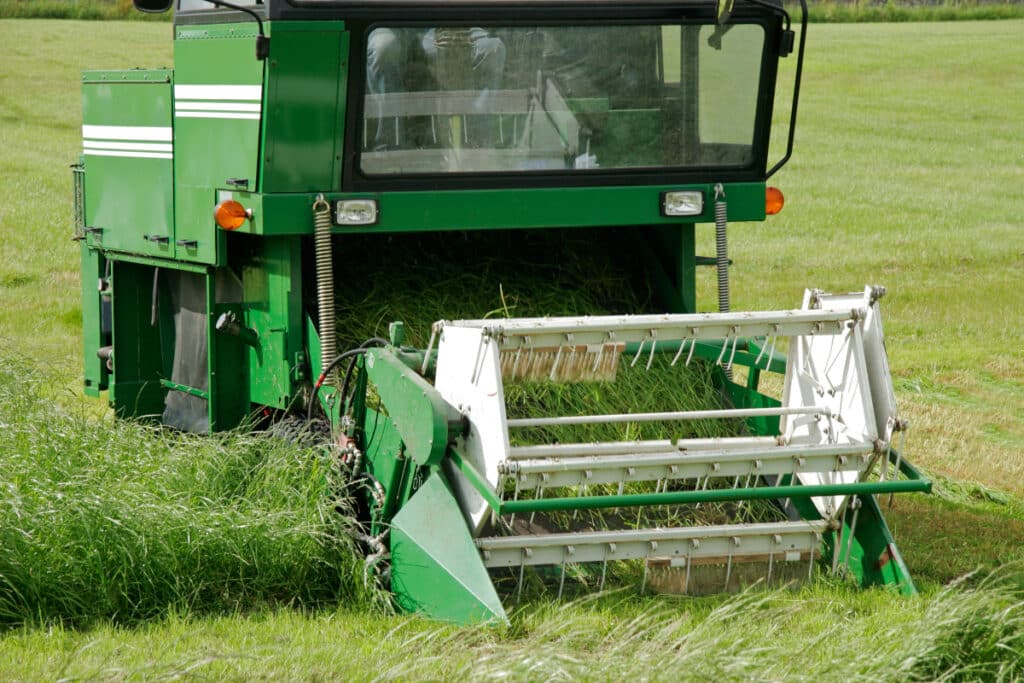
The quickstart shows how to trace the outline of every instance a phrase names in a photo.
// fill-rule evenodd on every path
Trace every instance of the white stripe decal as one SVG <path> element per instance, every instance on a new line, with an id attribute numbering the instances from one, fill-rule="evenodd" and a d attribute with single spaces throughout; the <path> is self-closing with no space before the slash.
<path id="1" fill-rule="evenodd" d="M 211 102 L 176 101 L 175 106 L 177 110 L 196 110 L 219 111 L 228 111 L 259 112 L 261 109 L 261 103 L 233 103 Z"/>
<path id="2" fill-rule="evenodd" d="M 164 159 L 173 159 L 173 153 L 130 151 L 106 150 L 100 150 L 85 148 L 83 154 L 94 156 L 123 157 L 143 158 Z"/>
<path id="3" fill-rule="evenodd" d="M 260 113 L 232 112 L 194 111 L 179 111 L 174 115 L 179 118 L 202 118 L 225 119 L 242 119 L 259 120 Z"/>
<path id="4" fill-rule="evenodd" d="M 82 125 L 82 137 L 103 140 L 136 141 L 165 142 L 172 142 L 172 127 L 133 126 Z"/>
<path id="5" fill-rule="evenodd" d="M 187 85 L 175 84 L 174 89 L 174 99 L 211 100 L 241 100 L 258 101 L 262 99 L 262 86 L 258 85 Z"/>
<path id="6" fill-rule="evenodd" d="M 173 147 L 171 144 L 153 143 L 117 142 L 99 141 L 86 139 L 82 142 L 86 149 L 104 150 L 120 150 L 139 151 L 162 152 L 173 152 Z"/>

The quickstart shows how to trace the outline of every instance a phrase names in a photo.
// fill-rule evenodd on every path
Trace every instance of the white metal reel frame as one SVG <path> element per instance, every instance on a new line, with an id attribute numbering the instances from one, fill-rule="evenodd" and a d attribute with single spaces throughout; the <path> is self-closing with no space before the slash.
<path id="1" fill-rule="evenodd" d="M 493 340 L 485 337 L 479 328 L 461 327 L 450 327 L 440 331 L 435 387 L 444 399 L 466 416 L 469 423 L 469 431 L 459 438 L 458 447 L 466 459 L 493 486 L 497 486 L 500 476 L 497 467 L 509 457 L 509 442 L 504 392 L 499 361 L 499 350 Z M 490 510 L 483 497 L 458 469 L 446 461 L 446 472 L 474 536 L 479 534 L 489 519 Z"/>
<path id="2" fill-rule="evenodd" d="M 794 475 L 803 484 L 855 483 L 872 468 L 881 447 L 871 390 L 872 373 L 865 358 L 863 328 L 868 309 L 876 303 L 860 295 L 832 300 L 821 310 L 812 291 L 806 292 L 802 309 L 773 312 L 682 315 L 602 316 L 450 321 L 436 322 L 432 342 L 439 341 L 435 386 L 444 398 L 466 416 L 471 428 L 458 445 L 460 452 L 484 478 L 499 499 L 509 476 L 518 482 L 515 490 L 604 483 L 655 480 L 660 483 L 675 478 L 709 479 L 729 475 L 746 482 L 762 473 Z M 652 354 L 661 342 L 693 342 L 699 339 L 723 340 L 723 357 L 730 342 L 748 336 L 791 337 L 782 408 L 766 409 L 781 417 L 782 433 L 777 437 L 739 437 L 716 440 L 695 440 L 691 447 L 661 443 L 618 443 L 544 444 L 510 447 L 509 430 L 518 427 L 744 416 L 744 410 L 672 411 L 639 414 L 547 416 L 507 419 L 503 374 L 508 376 L 509 354 L 544 352 L 553 355 L 550 377 L 560 380 L 563 369 L 573 365 L 590 370 L 594 360 L 584 363 L 574 356 L 591 350 L 600 361 L 612 345 L 640 344 L 637 356 Z M 453 465 L 447 468 L 456 494 L 475 536 L 482 534 L 491 513 L 483 497 Z M 835 519 L 844 509 L 845 495 L 813 499 L 824 519 Z M 672 362 L 681 358 L 682 343 L 667 347 L 680 349 Z M 759 451 L 768 445 L 771 456 Z"/>
<path id="3" fill-rule="evenodd" d="M 865 310 L 862 326 L 862 342 L 876 420 L 876 432 L 887 442 L 891 440 L 891 433 L 903 428 L 899 417 L 886 348 L 879 301 L 886 293 L 885 287 L 867 286 L 862 293 L 833 294 L 816 291 L 811 292 L 810 307 L 820 310 L 848 310 L 855 308 Z"/>

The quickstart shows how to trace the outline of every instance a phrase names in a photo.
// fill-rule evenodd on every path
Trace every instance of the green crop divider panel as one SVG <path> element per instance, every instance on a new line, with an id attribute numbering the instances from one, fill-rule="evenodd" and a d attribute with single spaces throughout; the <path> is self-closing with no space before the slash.
<path id="1" fill-rule="evenodd" d="M 173 177 L 174 166 L 173 133 L 171 114 L 172 72 L 168 70 L 86 72 L 83 77 L 83 153 L 87 181 L 85 185 L 85 232 L 90 247 L 168 258 L 176 256 Z"/>

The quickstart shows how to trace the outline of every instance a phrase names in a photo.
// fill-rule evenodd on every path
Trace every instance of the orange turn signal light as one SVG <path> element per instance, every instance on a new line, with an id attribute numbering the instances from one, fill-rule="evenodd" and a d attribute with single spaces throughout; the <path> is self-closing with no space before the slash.
<path id="1" fill-rule="evenodd" d="M 766 188 L 766 215 L 774 215 L 779 213 L 782 209 L 784 205 L 784 197 L 782 192 L 777 188 L 770 186 Z"/>
<path id="2" fill-rule="evenodd" d="M 215 220 L 218 226 L 226 230 L 235 230 L 242 226 L 246 220 L 252 218 L 252 212 L 235 200 L 228 199 L 221 202 L 216 206 L 214 214 Z"/>

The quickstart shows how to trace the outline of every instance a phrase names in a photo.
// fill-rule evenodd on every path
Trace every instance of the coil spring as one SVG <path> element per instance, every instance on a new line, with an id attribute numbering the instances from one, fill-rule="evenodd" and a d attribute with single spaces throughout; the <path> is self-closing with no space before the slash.
<path id="1" fill-rule="evenodd" d="M 716 245 L 716 264 L 718 288 L 718 296 L 719 312 L 725 313 L 730 311 L 730 300 L 727 246 L 727 206 L 725 200 L 724 187 L 718 183 L 715 188 L 715 223 Z M 731 382 L 732 378 L 732 369 L 727 365 L 724 370 L 726 376 Z"/>
<path id="2" fill-rule="evenodd" d="M 726 229 L 727 225 L 727 206 L 724 200 L 724 190 L 720 184 L 715 187 L 715 223 L 716 245 L 716 257 L 719 312 L 729 312 L 730 308 L 729 275 L 728 270 L 727 239 Z"/>
<path id="3" fill-rule="evenodd" d="M 333 264 L 331 237 L 331 223 L 330 206 L 320 194 L 313 206 L 314 239 L 315 249 L 319 332 L 321 355 L 321 368 L 325 367 L 337 354 L 334 303 Z"/>

